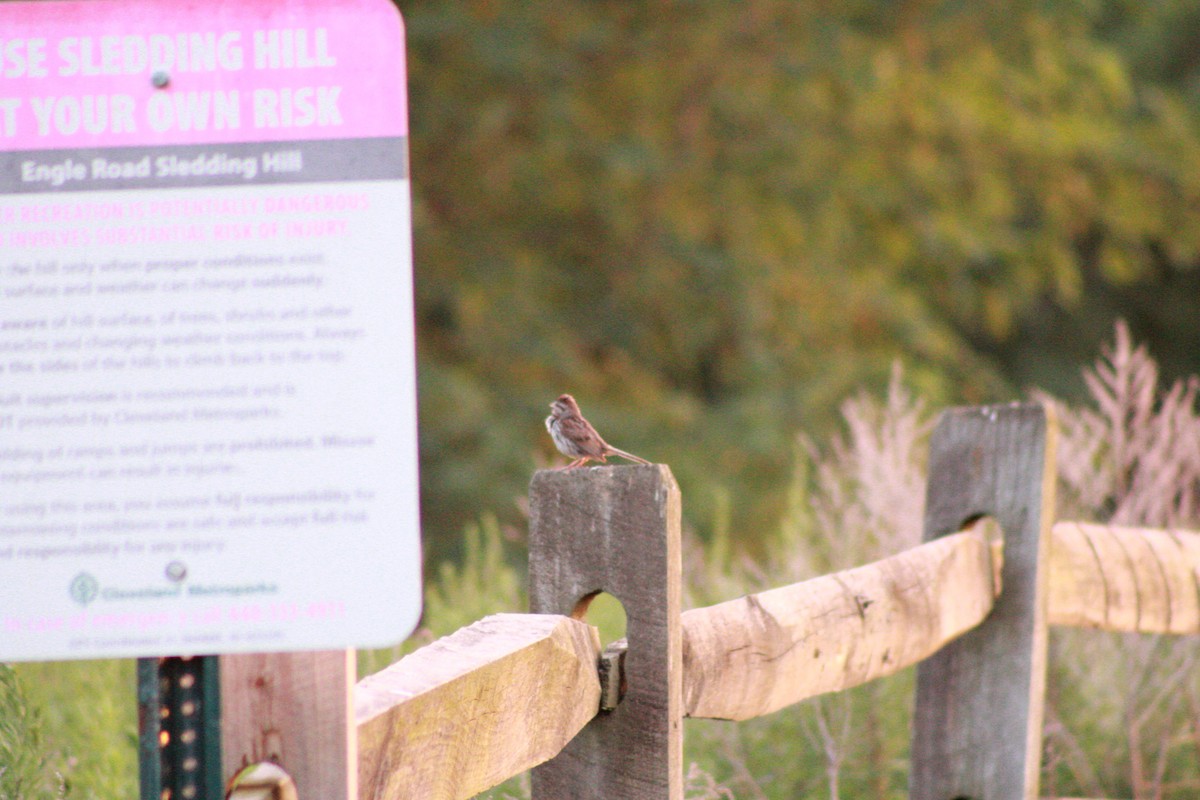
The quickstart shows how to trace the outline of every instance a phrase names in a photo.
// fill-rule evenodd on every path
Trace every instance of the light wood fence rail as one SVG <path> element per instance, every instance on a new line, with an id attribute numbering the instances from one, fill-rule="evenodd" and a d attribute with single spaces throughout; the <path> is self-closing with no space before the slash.
<path id="1" fill-rule="evenodd" d="M 686 716 L 745 720 L 918 665 L 910 786 L 911 798 L 1003 800 L 1037 797 L 1047 624 L 1167 634 L 1200 633 L 1200 533 L 1052 521 L 1054 424 L 1040 405 L 1029 404 L 951 410 L 944 415 L 932 439 L 924 544 L 871 564 L 689 611 L 679 609 L 679 491 L 665 465 L 538 472 L 531 487 L 530 576 L 533 613 L 493 615 L 427 646 L 356 685 L 352 696 L 329 679 L 305 698 L 298 713 L 345 714 L 344 775 L 308 775 L 300 758 L 287 763 L 302 798 L 383 800 L 468 798 L 532 767 L 534 800 L 613 798 L 677 800 L 682 797 L 682 719 Z M 226 740 L 251 743 L 226 757 L 227 769 L 287 750 L 289 739 L 331 735 L 328 720 L 314 727 L 290 718 L 280 731 L 278 701 L 270 712 L 236 713 L 255 683 L 242 679 L 250 688 L 227 701 Z M 597 632 L 581 620 L 591 596 L 606 590 L 623 602 L 628 620 L 628 639 L 601 655 Z M 974 521 L 986 515 L 999 522 L 1004 540 L 989 542 Z M 226 657 L 222 667 L 232 671 L 248 657 Z M 599 671 L 609 675 L 603 701 Z"/>

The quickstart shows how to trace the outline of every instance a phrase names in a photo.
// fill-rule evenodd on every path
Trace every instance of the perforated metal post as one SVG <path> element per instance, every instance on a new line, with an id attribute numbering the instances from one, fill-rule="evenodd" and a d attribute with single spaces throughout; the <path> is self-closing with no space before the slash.
<path id="1" fill-rule="evenodd" d="M 138 659 L 139 758 L 140 800 L 219 800 L 223 795 L 220 749 L 220 707 L 218 659 L 213 656 Z"/>

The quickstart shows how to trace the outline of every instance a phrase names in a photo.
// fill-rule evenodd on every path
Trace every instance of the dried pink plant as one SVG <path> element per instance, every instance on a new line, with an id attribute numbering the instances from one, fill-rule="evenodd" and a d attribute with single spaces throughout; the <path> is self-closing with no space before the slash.
<path id="1" fill-rule="evenodd" d="M 1126 324 L 1117 322 L 1113 344 L 1084 375 L 1093 406 L 1072 407 L 1042 393 L 1037 398 L 1056 408 L 1061 430 L 1058 454 L 1060 518 L 1106 521 L 1122 525 L 1175 528 L 1197 527 L 1200 522 L 1200 423 L 1196 405 L 1200 383 L 1194 376 L 1162 389 L 1157 365 L 1144 346 L 1135 346 Z M 1103 634 L 1089 631 L 1057 631 L 1055 635 L 1047 710 L 1046 746 L 1075 783 L 1090 792 L 1130 793 L 1137 798 L 1183 797 L 1188 794 L 1167 794 L 1169 787 L 1195 779 L 1196 774 L 1167 776 L 1167 765 L 1180 744 L 1195 746 L 1200 724 L 1185 704 L 1197 691 L 1195 676 L 1200 650 L 1192 639 Z M 1098 737 L 1099 729 L 1123 739 L 1126 758 L 1114 758 Z M 1048 783 L 1055 781 L 1055 770 L 1047 770 Z M 1080 708 L 1079 697 L 1093 700 Z"/>
<path id="2" fill-rule="evenodd" d="M 1160 390 L 1158 367 L 1144 346 L 1134 346 L 1127 325 L 1117 322 L 1114 345 L 1106 348 L 1094 367 L 1083 374 L 1095 408 L 1069 406 L 1042 393 L 1037 398 L 1057 408 L 1061 431 L 1058 454 L 1061 499 L 1060 516 L 1107 521 L 1117 524 L 1168 527 L 1194 525 L 1200 520 L 1200 418 L 1195 407 L 1200 384 L 1195 377 L 1177 381 L 1164 391 Z"/>
<path id="3" fill-rule="evenodd" d="M 894 365 L 884 403 L 864 393 L 846 401 L 840 409 L 847 433 L 834 437 L 825 453 L 805 436 L 800 443 L 811 467 L 814 486 L 808 498 L 813 526 L 820 539 L 820 557 L 806 568 L 826 572 L 856 566 L 917 545 L 921 542 L 928 439 L 934 420 L 926 405 L 904 386 L 900 364 Z"/>

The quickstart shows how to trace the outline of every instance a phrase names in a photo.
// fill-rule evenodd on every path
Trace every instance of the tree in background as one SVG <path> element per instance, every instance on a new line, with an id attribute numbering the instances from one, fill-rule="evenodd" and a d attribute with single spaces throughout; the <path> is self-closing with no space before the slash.
<path id="1" fill-rule="evenodd" d="M 840 399 L 860 386 L 881 389 L 895 359 L 929 403 L 1002 401 L 1031 381 L 1071 398 L 1083 392 L 1075 370 L 1125 309 L 1173 373 L 1195 371 L 1200 329 L 1191 305 L 1197 291 L 1200 183 L 1195 48 L 1186 31 L 1200 29 L 1200 10 L 1188 3 L 979 3 L 786 0 L 550 3 L 545 0 L 427 0 L 400 4 L 408 24 L 426 529 L 435 553 L 483 508 L 512 520 L 532 468 L 530 453 L 552 454 L 540 424 L 551 398 L 571 390 L 599 429 L 621 446 L 671 464 L 688 496 L 692 521 L 708 533 L 724 498 L 731 498 L 734 523 L 750 542 L 780 520 L 794 433 L 828 431 Z"/>

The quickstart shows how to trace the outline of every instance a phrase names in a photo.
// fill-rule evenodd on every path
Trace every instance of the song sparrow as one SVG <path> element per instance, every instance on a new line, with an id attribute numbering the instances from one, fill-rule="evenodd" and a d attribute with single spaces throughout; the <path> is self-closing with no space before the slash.
<path id="1" fill-rule="evenodd" d="M 615 455 L 642 464 L 650 464 L 649 461 L 614 447 L 605 442 L 588 421 L 584 419 L 576 402 L 570 394 L 563 394 L 549 405 L 553 411 L 546 419 L 545 424 L 558 450 L 563 454 L 575 460 L 562 469 L 568 469 L 582 466 L 590 460 L 605 462 L 608 455 Z"/>

